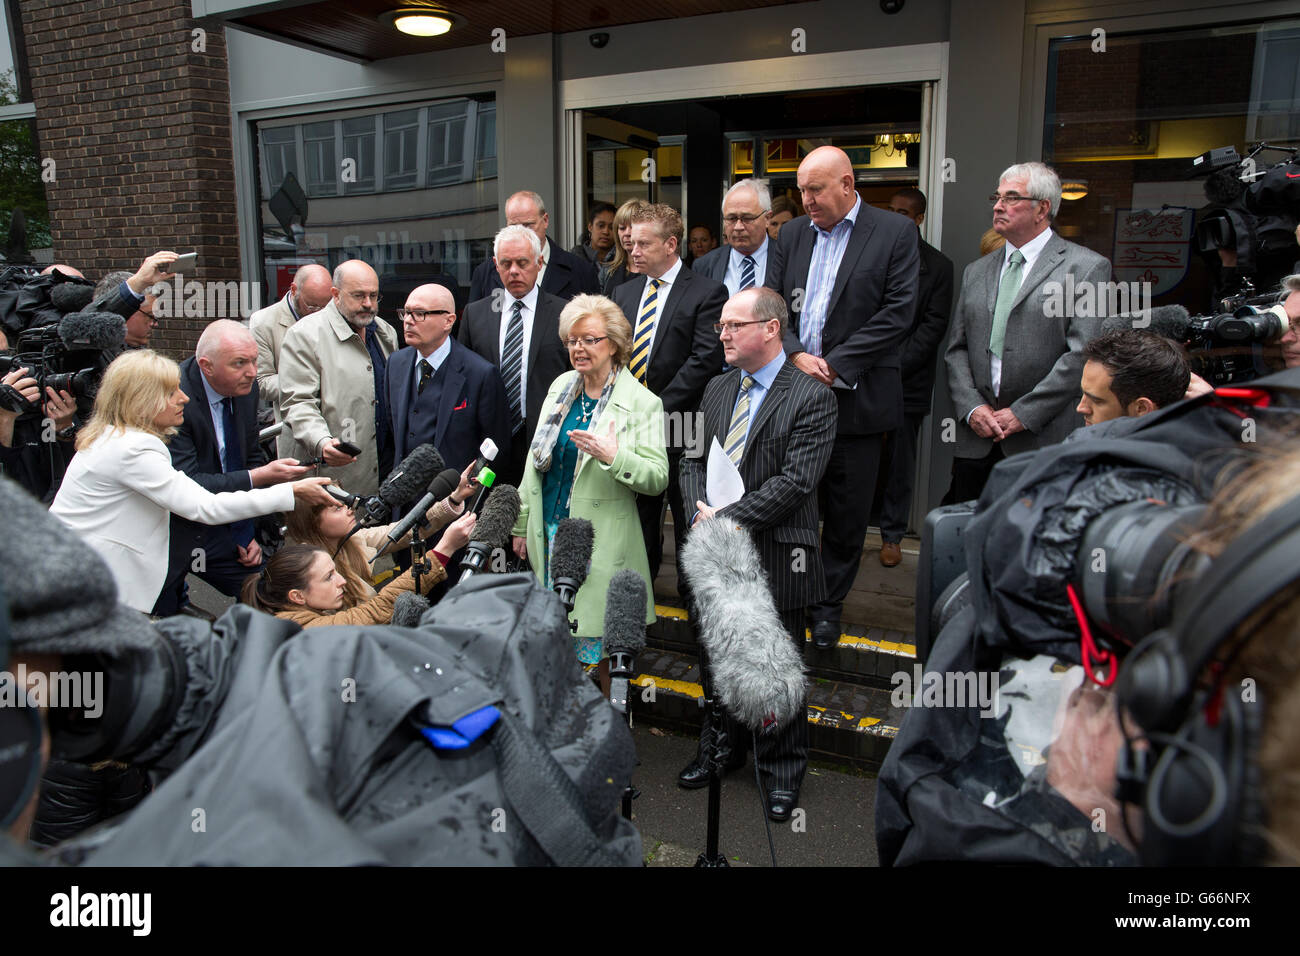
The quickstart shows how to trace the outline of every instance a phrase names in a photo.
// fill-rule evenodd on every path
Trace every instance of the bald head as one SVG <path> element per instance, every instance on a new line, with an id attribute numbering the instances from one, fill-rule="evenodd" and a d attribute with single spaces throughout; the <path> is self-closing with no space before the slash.
<path id="1" fill-rule="evenodd" d="M 201 334 L 196 347 L 196 361 L 204 377 L 213 390 L 224 397 L 237 397 L 249 394 L 256 380 L 257 345 L 250 330 L 241 323 L 233 320 L 221 319 L 210 323 Z"/>
<path id="2" fill-rule="evenodd" d="M 54 264 L 41 270 L 41 275 L 49 275 L 56 271 L 56 270 L 66 276 L 71 276 L 79 278 L 85 278 L 82 272 L 69 265 L 63 264 Z"/>
<path id="3" fill-rule="evenodd" d="M 797 180 L 803 206 L 813 223 L 822 229 L 829 230 L 845 218 L 857 200 L 852 163 L 844 151 L 834 146 L 822 146 L 811 151 L 798 166 Z"/>
<path id="4" fill-rule="evenodd" d="M 363 329 L 375 319 L 378 310 L 379 288 L 378 276 L 371 266 L 360 260 L 348 260 L 337 265 L 332 278 L 334 301 L 339 312 L 354 329 Z"/>
<path id="5" fill-rule="evenodd" d="M 299 268 L 295 274 L 289 290 L 295 310 L 300 318 L 314 313 L 325 307 L 332 297 L 333 280 L 329 272 L 324 266 L 317 264 L 308 264 Z"/>
<path id="6" fill-rule="evenodd" d="M 454 297 L 450 290 L 441 285 L 432 283 L 419 286 L 408 295 L 405 305 L 406 313 L 403 317 L 403 332 L 406 343 L 416 348 L 425 358 L 444 344 L 456 319 Z"/>

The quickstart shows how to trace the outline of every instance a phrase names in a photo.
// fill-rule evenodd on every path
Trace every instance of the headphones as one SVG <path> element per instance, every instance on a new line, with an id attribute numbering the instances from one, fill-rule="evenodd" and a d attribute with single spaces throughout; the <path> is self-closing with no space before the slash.
<path id="1" fill-rule="evenodd" d="M 29 699 L 25 686 L 19 685 L 17 675 L 9 673 L 11 638 L 7 599 L 0 584 L 0 684 L 10 685 L 0 688 L 0 829 L 12 824 L 25 807 L 40 778 L 42 758 L 41 750 L 42 726 L 39 708 Z"/>
<path id="2" fill-rule="evenodd" d="M 1120 800 L 1141 805 L 1145 813 L 1138 857 L 1145 866 L 1258 864 L 1268 849 L 1263 838 L 1265 812 L 1256 761 L 1263 703 L 1258 697 L 1244 702 L 1242 688 L 1224 684 L 1224 674 L 1249 637 L 1233 637 L 1243 623 L 1300 578 L 1300 500 L 1299 496 L 1280 506 L 1231 543 L 1195 584 L 1194 596 L 1179 609 L 1170 625 L 1149 635 L 1134 648 L 1121 668 L 1117 689 L 1118 703 L 1134 718 L 1152 747 L 1138 750 L 1126 736 L 1118 767 Z"/>

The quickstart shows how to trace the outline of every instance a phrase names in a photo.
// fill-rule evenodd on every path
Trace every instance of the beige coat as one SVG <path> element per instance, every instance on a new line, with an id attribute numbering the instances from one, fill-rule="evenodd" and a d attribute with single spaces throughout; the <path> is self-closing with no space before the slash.
<path id="1" fill-rule="evenodd" d="M 266 308 L 254 312 L 250 318 L 250 329 L 258 346 L 258 362 L 257 378 L 260 396 L 271 405 L 275 412 L 276 420 L 280 422 L 279 404 L 281 396 L 278 371 L 281 346 L 285 334 L 296 322 L 288 304 L 286 296 Z"/>
<path id="2" fill-rule="evenodd" d="M 372 495 L 378 492 L 380 481 L 375 422 L 375 393 L 370 354 L 361 338 L 343 318 L 332 300 L 323 310 L 298 320 L 283 336 L 279 363 L 280 411 L 293 439 L 288 448 L 280 448 L 281 455 L 303 459 L 317 458 L 325 441 L 331 437 L 354 443 L 363 450 L 354 464 L 338 467 L 323 467 L 320 473 L 330 477 L 352 494 Z M 386 356 L 397 348 L 397 333 L 383 320 L 378 322 L 380 346 Z"/>

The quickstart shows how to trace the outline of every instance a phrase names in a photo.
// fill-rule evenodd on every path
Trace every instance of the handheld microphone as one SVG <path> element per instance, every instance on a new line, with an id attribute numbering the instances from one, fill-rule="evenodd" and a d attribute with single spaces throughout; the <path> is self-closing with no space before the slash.
<path id="1" fill-rule="evenodd" d="M 646 645 L 646 607 L 647 589 L 644 579 L 635 570 L 623 569 L 612 577 L 606 596 L 603 640 L 604 649 L 610 660 L 610 701 L 620 713 L 626 714 L 629 706 L 628 696 L 629 682 L 635 672 L 635 658 Z"/>
<path id="2" fill-rule="evenodd" d="M 462 571 L 460 582 L 483 570 L 495 548 L 505 546 L 521 509 L 521 502 L 517 489 L 508 484 L 502 484 L 495 489 L 485 505 L 475 527 L 475 538 L 468 546 L 467 552 L 461 563 Z"/>
<path id="3" fill-rule="evenodd" d="M 125 341 L 125 320 L 119 315 L 106 312 L 73 312 L 64 316 L 58 323 L 58 334 L 65 346 L 75 349 L 109 350 L 123 348 Z"/>
<path id="4" fill-rule="evenodd" d="M 568 613 L 573 611 L 576 593 L 585 581 L 589 571 L 594 540 L 594 528 L 589 520 L 578 518 L 566 518 L 559 523 L 553 540 L 551 570 L 554 587 Z M 571 622 L 571 628 L 576 628 L 576 622 Z"/>
<path id="5" fill-rule="evenodd" d="M 753 730 L 768 730 L 805 717 L 805 678 L 799 654 L 779 618 L 754 542 L 745 530 L 722 518 L 699 521 L 687 536 L 679 563 L 693 590 L 701 636 L 717 696 L 731 716 Z"/>
<path id="6" fill-rule="evenodd" d="M 432 445 L 422 444 L 413 449 L 390 474 L 376 495 L 360 498 L 353 506 L 362 525 L 368 527 L 384 525 L 391 521 L 393 510 L 406 504 L 417 498 L 445 465 L 441 456 Z"/>
<path id="7" fill-rule="evenodd" d="M 487 466 L 496 459 L 498 449 L 495 443 L 489 438 L 485 438 L 479 449 L 479 456 L 475 461 L 471 469 L 470 474 L 479 481 L 481 487 L 469 509 L 477 513 L 489 488 L 493 485 L 495 478 L 495 473 Z"/>
<path id="8" fill-rule="evenodd" d="M 395 626 L 414 628 L 419 626 L 421 616 L 430 606 L 428 600 L 414 591 L 408 591 L 398 595 L 394 604 L 394 608 L 390 623 Z"/>
<path id="9" fill-rule="evenodd" d="M 459 483 L 459 474 L 454 469 L 446 468 L 431 481 L 426 493 L 405 516 L 390 529 L 386 542 L 372 561 L 376 560 L 406 535 L 417 525 L 423 526 L 428 512 L 436 503 L 451 494 Z"/>
<path id="10" fill-rule="evenodd" d="M 323 486 L 324 490 L 332 497 L 349 508 L 354 508 L 360 503 L 364 503 L 364 499 L 360 496 L 348 492 L 338 485 L 332 484 Z"/>

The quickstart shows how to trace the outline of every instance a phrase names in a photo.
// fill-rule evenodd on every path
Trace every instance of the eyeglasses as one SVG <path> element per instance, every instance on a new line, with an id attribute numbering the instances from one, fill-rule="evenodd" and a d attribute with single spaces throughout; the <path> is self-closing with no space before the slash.
<path id="1" fill-rule="evenodd" d="M 722 218 L 723 223 L 729 226 L 734 225 L 739 222 L 749 225 L 768 213 L 761 213 L 757 215 L 741 215 L 733 214 L 727 215 Z"/>
<path id="2" fill-rule="evenodd" d="M 144 311 L 143 309 L 136 309 L 137 313 L 147 318 L 151 324 L 156 326 L 158 324 L 158 320 L 153 313 Z"/>
<path id="3" fill-rule="evenodd" d="M 398 317 L 403 320 L 409 317 L 414 321 L 419 322 L 425 321 L 435 316 L 443 316 L 455 314 L 450 310 L 419 310 L 402 308 L 395 311 Z"/>
<path id="4" fill-rule="evenodd" d="M 587 336 L 580 338 L 570 338 L 565 340 L 565 346 L 571 350 L 575 348 L 580 344 L 585 348 L 590 349 L 600 342 L 606 340 L 608 336 L 595 337 Z"/>
<path id="5" fill-rule="evenodd" d="M 726 332 L 734 335 L 739 328 L 747 325 L 756 324 L 766 324 L 770 319 L 768 320 L 752 320 L 740 322 L 714 323 L 712 327 L 715 332 L 720 335 Z"/>
<path id="6" fill-rule="evenodd" d="M 991 205 L 997 205 L 999 201 L 1008 205 L 1012 205 L 1021 201 L 1047 201 L 1036 197 L 1024 196 L 1014 193 L 1000 194 L 996 193 L 989 196 L 988 199 Z"/>
<path id="7" fill-rule="evenodd" d="M 364 301 L 372 298 L 377 305 L 382 299 L 382 295 L 377 292 L 352 292 L 350 291 L 346 293 L 351 300 L 358 301 Z"/>

